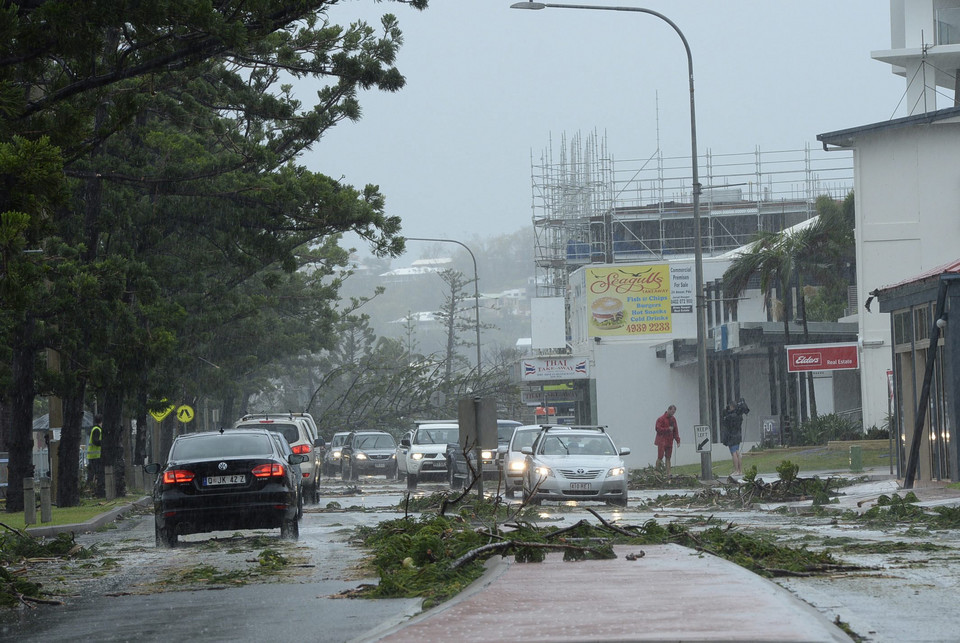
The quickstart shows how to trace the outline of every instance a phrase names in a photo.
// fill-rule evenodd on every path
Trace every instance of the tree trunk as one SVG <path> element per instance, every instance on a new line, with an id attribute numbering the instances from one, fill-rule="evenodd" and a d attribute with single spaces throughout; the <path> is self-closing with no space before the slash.
<path id="1" fill-rule="evenodd" d="M 787 395 L 784 426 L 788 445 L 794 445 L 794 424 L 793 420 L 796 416 L 797 402 L 797 392 L 793 375 L 789 372 L 786 349 L 784 348 L 784 372 Z M 782 313 L 784 328 L 784 347 L 791 342 L 790 327 L 790 319 L 792 315 L 792 308 L 789 289 L 781 281 Z"/>
<path id="2" fill-rule="evenodd" d="M 12 391 L 10 409 L 10 432 L 8 442 L 9 455 L 8 470 L 8 485 L 6 493 L 6 513 L 20 512 L 24 511 L 23 480 L 34 475 L 34 468 L 32 458 L 32 436 L 33 406 L 35 395 L 35 378 L 37 350 L 33 343 L 34 319 L 30 315 L 15 329 L 12 356 Z"/>
<path id="3" fill-rule="evenodd" d="M 80 470 L 79 463 L 81 442 L 84 438 L 82 428 L 86 383 L 81 381 L 74 386 L 72 390 L 61 391 L 61 399 L 63 407 L 63 424 L 61 431 L 58 458 L 57 502 L 59 507 L 71 507 L 80 505 Z"/>
<path id="4" fill-rule="evenodd" d="M 116 497 L 121 497 L 126 494 L 125 475 L 125 460 L 123 450 L 122 429 L 122 409 L 123 395 L 122 390 L 115 385 L 107 389 L 104 396 L 103 417 L 103 440 L 101 457 L 104 467 L 113 467 L 114 492 Z"/>
<path id="5" fill-rule="evenodd" d="M 134 411 L 136 427 L 137 427 L 133 449 L 133 465 L 143 465 L 146 461 L 146 442 L 148 427 L 147 417 L 148 413 L 147 408 L 147 395 L 145 387 L 141 385 L 136 394 L 135 411 Z"/>
<path id="6" fill-rule="evenodd" d="M 805 344 L 809 344 L 809 331 L 806 313 L 804 285 L 800 272 L 798 270 L 799 301 L 798 301 L 802 323 Z M 813 373 L 808 371 L 806 375 L 810 413 L 811 418 L 816 419 L 818 416 L 814 384 Z"/>

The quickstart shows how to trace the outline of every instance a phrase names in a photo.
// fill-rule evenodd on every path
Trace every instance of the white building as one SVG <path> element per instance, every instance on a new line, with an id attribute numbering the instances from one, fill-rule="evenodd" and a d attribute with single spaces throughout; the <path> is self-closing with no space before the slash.
<path id="1" fill-rule="evenodd" d="M 960 57 L 960 0 L 891 0 L 891 50 L 872 52 L 872 58 L 891 64 L 893 72 L 905 77 L 908 117 L 818 135 L 825 149 L 853 150 L 857 249 L 857 281 L 861 301 L 865 301 L 872 290 L 891 285 L 957 258 L 960 235 L 960 108 L 952 106 L 937 110 L 938 92 L 942 102 L 946 91 L 955 93 Z M 888 409 L 889 397 L 886 372 L 893 367 L 889 316 L 874 305 L 870 311 L 860 309 L 858 317 L 862 344 L 861 379 L 864 427 L 883 425 Z"/>

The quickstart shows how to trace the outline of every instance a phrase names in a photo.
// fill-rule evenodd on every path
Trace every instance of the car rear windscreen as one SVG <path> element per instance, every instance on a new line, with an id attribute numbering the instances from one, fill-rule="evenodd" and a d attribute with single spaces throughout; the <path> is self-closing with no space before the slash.
<path id="1" fill-rule="evenodd" d="M 260 428 L 281 433 L 288 443 L 294 443 L 300 440 L 300 433 L 297 425 L 289 423 L 280 423 L 273 421 L 261 421 L 244 424 L 236 428 Z"/>
<path id="2" fill-rule="evenodd" d="M 265 434 L 255 434 L 226 432 L 221 434 L 191 437 L 175 441 L 171 449 L 169 461 L 202 459 L 204 458 L 257 457 L 272 455 L 274 451 L 270 443 L 270 437 Z"/>

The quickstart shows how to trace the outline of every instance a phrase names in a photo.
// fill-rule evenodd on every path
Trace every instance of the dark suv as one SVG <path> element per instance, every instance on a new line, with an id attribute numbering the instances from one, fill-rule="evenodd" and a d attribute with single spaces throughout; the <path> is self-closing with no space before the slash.
<path id="1" fill-rule="evenodd" d="M 380 431 L 356 431 L 350 433 L 341 449 L 341 475 L 344 480 L 357 480 L 360 475 L 383 475 L 388 479 L 394 479 L 397 475 L 396 442 L 391 434 Z"/>

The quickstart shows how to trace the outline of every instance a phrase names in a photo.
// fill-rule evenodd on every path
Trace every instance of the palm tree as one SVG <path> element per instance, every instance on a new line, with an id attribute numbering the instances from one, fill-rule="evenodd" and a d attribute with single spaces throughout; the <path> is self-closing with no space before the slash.
<path id="1" fill-rule="evenodd" d="M 737 257 L 723 275 L 724 298 L 734 299 L 740 296 L 747 288 L 749 283 L 755 276 L 759 276 L 760 288 L 764 298 L 764 308 L 771 312 L 771 317 L 782 319 L 784 326 L 784 345 L 790 344 L 790 332 L 789 323 L 791 316 L 790 298 L 786 295 L 792 274 L 794 259 L 788 239 L 782 232 L 760 231 L 744 252 Z M 795 408 L 796 391 L 788 379 L 787 385 L 790 411 Z M 775 300 L 773 296 L 774 287 L 781 293 L 781 300 Z"/>
<path id="2" fill-rule="evenodd" d="M 807 321 L 805 277 L 812 275 L 822 280 L 837 280 L 837 267 L 853 263 L 855 253 L 853 205 L 854 201 L 852 191 L 840 206 L 829 196 L 820 196 L 816 201 L 817 216 L 804 226 L 799 226 L 776 233 L 761 231 L 745 252 L 735 259 L 723 276 L 725 298 L 737 298 L 746 288 L 751 278 L 757 274 L 760 278 L 760 289 L 764 294 L 764 307 L 774 305 L 770 288 L 775 285 L 782 294 L 780 305 L 773 308 L 774 316 L 783 320 L 785 344 L 790 344 L 789 322 L 792 317 L 790 306 L 789 286 L 795 284 L 798 294 L 798 313 L 803 329 L 804 342 L 809 344 L 809 333 Z M 816 400 L 812 373 L 807 372 L 807 385 L 811 417 L 817 418 Z M 794 392 L 791 386 L 791 409 L 794 405 Z"/>

